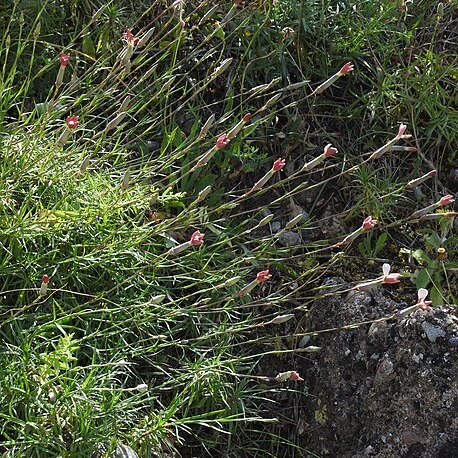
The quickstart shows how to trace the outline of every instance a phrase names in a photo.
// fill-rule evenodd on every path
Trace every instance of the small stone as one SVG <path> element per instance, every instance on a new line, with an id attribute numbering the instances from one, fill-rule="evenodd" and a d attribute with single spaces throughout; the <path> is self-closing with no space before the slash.
<path id="1" fill-rule="evenodd" d="M 285 232 L 280 234 L 278 240 L 281 245 L 287 247 L 300 245 L 302 241 L 300 234 L 291 231 L 287 231 Z"/>
<path id="2" fill-rule="evenodd" d="M 374 447 L 372 445 L 368 445 L 370 446 L 367 446 L 364 453 L 368 456 L 371 456 L 375 454 L 376 453 Z"/>
<path id="3" fill-rule="evenodd" d="M 448 339 L 448 344 L 453 347 L 458 347 L 458 337 L 452 337 Z"/>
<path id="4" fill-rule="evenodd" d="M 133 449 L 126 445 L 121 443 L 117 446 L 115 451 L 114 452 L 111 456 L 111 458 L 139 458 L 138 455 Z"/>
<path id="5" fill-rule="evenodd" d="M 300 349 L 306 346 L 309 341 L 310 341 L 311 337 L 310 335 L 305 335 L 307 336 L 303 336 L 298 345 Z"/>
<path id="6" fill-rule="evenodd" d="M 446 336 L 446 332 L 439 326 L 435 326 L 428 321 L 424 321 L 421 325 L 428 339 L 433 343 L 435 342 L 437 338 Z"/>
<path id="7" fill-rule="evenodd" d="M 276 233 L 280 231 L 281 229 L 281 223 L 277 221 L 275 221 L 271 223 L 271 229 L 272 233 Z"/>
<path id="8" fill-rule="evenodd" d="M 375 388 L 376 387 L 389 382 L 395 378 L 394 365 L 389 358 L 385 356 L 379 364 L 376 372 L 373 384 Z"/>
<path id="9" fill-rule="evenodd" d="M 403 431 L 401 434 L 402 442 L 403 440 L 404 444 L 410 447 L 415 444 L 421 442 L 421 439 L 417 433 L 411 430 L 406 430 L 408 431 Z"/>
<path id="10" fill-rule="evenodd" d="M 414 353 L 412 356 L 412 360 L 418 364 L 419 363 L 423 360 L 423 356 L 424 357 L 422 353 L 418 354 Z"/>

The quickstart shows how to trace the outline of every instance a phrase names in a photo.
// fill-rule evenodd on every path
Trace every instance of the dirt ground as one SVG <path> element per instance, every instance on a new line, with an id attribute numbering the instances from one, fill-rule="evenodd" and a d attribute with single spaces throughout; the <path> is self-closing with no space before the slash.
<path id="1" fill-rule="evenodd" d="M 298 368 L 305 381 L 307 395 L 295 399 L 295 425 L 289 439 L 308 448 L 298 456 L 310 456 L 351 458 L 374 457 L 450 458 L 458 456 L 458 320 L 456 307 L 444 307 L 425 311 L 419 310 L 403 318 L 343 331 L 322 334 L 312 337 L 308 344 L 321 347 L 321 351 L 305 360 L 303 366 Z M 391 300 L 384 286 L 368 292 L 351 292 L 319 300 L 306 316 L 306 328 L 317 331 L 375 319 L 392 314 L 407 306 Z M 338 284 L 343 281 L 338 278 L 326 279 L 327 284 Z"/>

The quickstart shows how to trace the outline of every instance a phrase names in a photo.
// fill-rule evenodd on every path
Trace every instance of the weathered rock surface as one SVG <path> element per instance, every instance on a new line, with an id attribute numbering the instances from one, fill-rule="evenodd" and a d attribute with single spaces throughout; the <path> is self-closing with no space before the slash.
<path id="1" fill-rule="evenodd" d="M 296 441 L 304 444 L 311 453 L 305 452 L 303 456 L 325 456 L 347 458 L 377 457 L 446 458 L 458 457 L 458 323 L 456 306 L 426 311 L 419 310 L 399 320 L 364 325 L 355 329 L 321 334 L 313 338 L 313 344 L 322 347 L 321 352 L 313 355 L 312 361 L 299 368 L 308 386 L 309 395 L 298 407 Z M 407 306 L 395 302 L 385 295 L 382 287 L 370 292 L 354 292 L 320 300 L 310 311 L 306 328 L 310 330 L 322 330 L 375 319 L 392 314 Z"/>

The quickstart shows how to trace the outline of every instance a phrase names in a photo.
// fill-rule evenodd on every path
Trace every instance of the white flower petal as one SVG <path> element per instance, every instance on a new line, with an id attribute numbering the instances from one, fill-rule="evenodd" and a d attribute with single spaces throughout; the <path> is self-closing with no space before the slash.
<path id="1" fill-rule="evenodd" d="M 382 267 L 383 275 L 385 278 L 390 272 L 391 268 L 390 264 L 386 263 L 384 263 Z"/>
<path id="2" fill-rule="evenodd" d="M 424 288 L 420 288 L 418 291 L 418 302 L 422 302 L 426 298 L 428 294 L 428 290 Z"/>

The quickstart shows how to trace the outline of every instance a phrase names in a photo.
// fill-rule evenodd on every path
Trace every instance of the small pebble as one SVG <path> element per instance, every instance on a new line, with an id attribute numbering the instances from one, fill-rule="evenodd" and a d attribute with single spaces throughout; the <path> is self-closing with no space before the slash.
<path id="1" fill-rule="evenodd" d="M 446 332 L 439 326 L 435 326 L 428 321 L 424 321 L 421 325 L 428 339 L 433 343 L 435 342 L 437 338 L 446 336 Z"/>
<path id="2" fill-rule="evenodd" d="M 287 247 L 301 245 L 302 241 L 300 234 L 291 231 L 287 231 L 285 232 L 280 234 L 278 240 L 281 245 Z"/>
<path id="3" fill-rule="evenodd" d="M 305 335 L 307 336 L 303 336 L 298 345 L 300 349 L 306 346 L 309 341 L 310 341 L 311 337 L 310 335 Z"/>
<path id="4" fill-rule="evenodd" d="M 452 337 L 448 339 L 448 344 L 453 347 L 458 347 L 458 337 Z"/>
<path id="5" fill-rule="evenodd" d="M 114 452 L 111 456 L 111 458 L 139 458 L 137 453 L 130 447 L 124 444 L 119 444 Z"/>
<path id="6" fill-rule="evenodd" d="M 276 233 L 280 231 L 281 229 L 281 223 L 277 221 L 275 221 L 271 223 L 271 229 L 272 233 Z"/>

